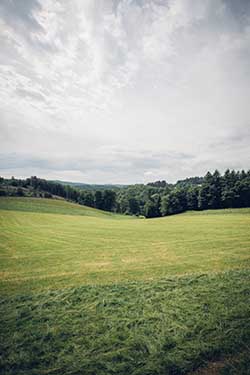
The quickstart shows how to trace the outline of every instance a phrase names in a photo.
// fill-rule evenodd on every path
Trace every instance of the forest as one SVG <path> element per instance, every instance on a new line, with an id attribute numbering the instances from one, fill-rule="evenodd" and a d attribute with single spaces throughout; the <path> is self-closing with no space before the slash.
<path id="1" fill-rule="evenodd" d="M 189 210 L 200 210 L 213 209 L 250 207 L 250 171 L 237 171 L 228 169 L 221 175 L 217 169 L 213 173 L 209 172 L 203 177 L 193 177 L 178 181 L 174 184 L 169 184 L 164 180 L 145 184 L 139 184 L 124 186 L 115 186 L 112 188 L 93 190 L 85 189 L 39 178 L 35 176 L 25 179 L 17 179 L 13 177 L 10 179 L 6 179 L 0 176 L 0 196 L 26 196 L 50 198 L 57 197 L 61 197 L 67 200 L 98 209 L 130 215 L 142 216 L 149 218 L 164 216 L 180 213 Z"/>

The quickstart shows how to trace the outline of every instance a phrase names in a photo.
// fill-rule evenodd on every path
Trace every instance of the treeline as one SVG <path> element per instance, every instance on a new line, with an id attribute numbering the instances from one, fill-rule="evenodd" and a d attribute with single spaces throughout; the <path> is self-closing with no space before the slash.
<path id="1" fill-rule="evenodd" d="M 25 180 L 18 180 L 14 178 L 7 180 L 0 177 L 0 195 L 27 195 L 48 197 L 58 196 L 77 203 L 104 210 L 131 215 L 142 215 L 148 218 L 164 216 L 183 212 L 189 210 L 200 210 L 226 208 L 231 208 L 250 207 L 250 171 L 241 171 L 227 170 L 222 176 L 217 170 L 213 173 L 208 172 L 204 177 L 194 177 L 179 181 L 175 184 L 169 184 L 165 181 L 158 181 L 150 183 L 146 185 L 140 184 L 123 187 L 114 190 L 110 189 L 92 191 L 79 189 L 66 185 L 41 179 L 34 176 Z"/>
<path id="2" fill-rule="evenodd" d="M 243 170 L 238 172 L 227 170 L 222 177 L 217 170 L 213 173 L 208 172 L 204 178 L 202 184 L 195 186 L 187 186 L 174 188 L 170 193 L 162 198 L 161 207 L 162 216 L 182 212 L 188 210 L 203 210 L 210 209 L 231 208 L 250 207 L 250 171 L 246 172 Z"/>
<path id="3" fill-rule="evenodd" d="M 115 191 L 107 189 L 107 190 L 94 191 L 84 190 L 57 182 L 49 181 L 33 176 L 26 179 L 16 179 L 13 177 L 10 179 L 5 179 L 0 176 L 0 196 L 19 196 L 42 197 L 46 198 L 61 197 L 67 200 L 75 202 L 84 205 L 108 211 L 115 211 L 116 203 L 116 195 Z"/>

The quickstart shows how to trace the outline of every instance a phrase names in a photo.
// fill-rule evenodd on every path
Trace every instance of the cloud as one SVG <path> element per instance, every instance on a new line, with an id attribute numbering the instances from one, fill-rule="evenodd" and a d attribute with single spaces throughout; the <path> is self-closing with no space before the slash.
<path id="1" fill-rule="evenodd" d="M 80 178 L 89 182 L 123 182 L 144 181 L 151 176 L 158 179 L 167 179 L 171 181 L 191 175 L 204 174 L 206 169 L 230 167 L 249 168 L 247 145 L 250 110 L 248 102 L 250 94 L 250 7 L 249 1 L 216 0 L 74 0 L 70 2 L 55 0 L 27 0 L 23 2 L 3 0 L 0 5 L 0 86 L 0 142 L 4 166 L 0 171 L 24 176 L 32 172 L 46 176 L 68 176 L 75 180 Z"/>
<path id="2" fill-rule="evenodd" d="M 126 183 L 128 176 L 128 172 L 132 177 L 135 182 L 146 181 L 153 176 L 158 176 L 163 168 L 167 174 L 174 166 L 185 170 L 185 164 L 187 160 L 191 160 L 194 156 L 190 155 L 179 154 L 174 152 L 160 153 L 151 153 L 147 150 L 140 150 L 142 151 L 128 149 L 120 150 L 115 149 L 111 152 L 104 148 L 99 150 L 98 154 L 89 152 L 88 155 L 80 154 L 74 156 L 71 154 L 66 156 L 64 153 L 58 153 L 51 159 L 49 154 L 33 153 L 4 153 L 0 154 L 0 173 L 4 174 L 8 171 L 16 172 L 18 175 L 22 175 L 22 171 L 27 169 L 33 174 L 37 174 L 37 170 L 42 177 L 54 172 L 65 177 L 69 173 L 75 172 L 77 176 L 81 176 L 87 178 L 87 183 L 95 176 L 102 176 L 106 181 L 111 178 L 117 183 Z M 95 182 L 101 183 L 101 180 L 95 179 Z M 114 175 L 116 175 L 116 179 L 114 180 Z"/>
<path id="3" fill-rule="evenodd" d="M 33 11 L 41 9 L 41 4 L 36 0 L 26 0 L 22 2 L 16 0 L 12 1 L 6 0 L 2 0 L 0 4 L 0 9 L 2 18 L 9 24 L 14 28 L 18 25 L 22 25 L 26 28 L 35 30 L 40 29 L 39 25 L 36 21 L 33 16 Z"/>

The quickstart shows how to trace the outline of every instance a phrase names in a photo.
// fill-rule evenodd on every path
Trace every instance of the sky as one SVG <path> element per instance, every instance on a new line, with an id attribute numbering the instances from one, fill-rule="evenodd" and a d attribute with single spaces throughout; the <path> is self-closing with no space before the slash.
<path id="1" fill-rule="evenodd" d="M 34 175 L 43 178 L 90 183 L 113 184 L 143 183 L 164 179 L 170 183 L 186 177 L 203 175 L 209 170 L 250 169 L 250 0 L 0 0 L 0 176 L 24 178 Z"/>

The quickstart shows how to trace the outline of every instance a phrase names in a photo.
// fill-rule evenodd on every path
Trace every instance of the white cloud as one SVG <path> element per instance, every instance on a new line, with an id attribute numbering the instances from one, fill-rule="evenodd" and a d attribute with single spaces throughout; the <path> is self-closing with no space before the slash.
<path id="1" fill-rule="evenodd" d="M 17 0 L 10 2 L 4 0 L 0 5 L 0 75 L 1 151 L 8 159 L 10 155 L 26 159 L 25 165 L 15 164 L 13 156 L 10 171 L 0 165 L 0 174 L 28 175 L 32 171 L 45 177 L 59 176 L 90 182 L 140 182 L 149 178 L 173 180 L 190 175 L 206 173 L 206 169 L 231 167 L 249 168 L 248 142 L 240 143 L 236 135 L 244 133 L 244 139 L 249 140 L 249 121 L 250 109 L 248 103 L 250 92 L 250 8 L 244 0 L 237 2 L 238 6 L 231 0 L 73 0 L 69 2 L 61 0 L 28 0 L 22 4 Z M 74 168 L 73 163 L 79 165 L 78 159 L 82 165 L 88 164 L 90 168 Z M 46 159 L 46 169 L 44 163 L 31 162 Z M 59 169 L 54 160 L 61 160 Z"/>

